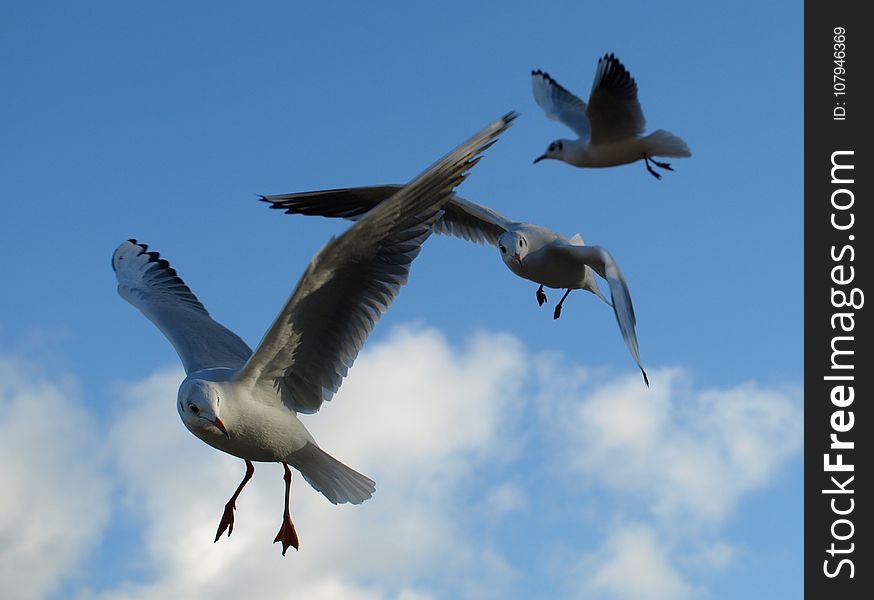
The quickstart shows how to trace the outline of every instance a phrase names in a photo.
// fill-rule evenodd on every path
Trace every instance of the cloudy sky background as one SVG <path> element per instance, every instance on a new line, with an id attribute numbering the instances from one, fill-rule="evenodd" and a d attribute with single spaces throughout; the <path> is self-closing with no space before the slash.
<path id="1" fill-rule="evenodd" d="M 272 597 L 393 599 L 578 597 L 611 600 L 801 596 L 802 587 L 801 404 L 802 352 L 802 6 L 795 3 L 714 5 L 638 2 L 608 5 L 504 3 L 499 10 L 454 1 L 437 6 L 258 3 L 244 11 L 228 3 L 189 2 L 175 6 L 6 2 L 0 10 L 0 176 L 0 250 L 6 258 L 0 310 L 0 588 L 11 598 L 131 599 Z M 255 201 L 259 194 L 406 181 L 489 121 L 513 108 L 523 114 L 458 191 L 513 218 L 538 223 L 607 247 L 621 265 L 635 299 L 641 354 L 653 386 L 645 389 L 609 309 L 590 294 L 572 293 L 558 322 L 550 318 L 559 290 L 539 309 L 532 285 L 508 273 L 495 249 L 437 237 L 427 242 L 400 297 L 373 333 L 336 398 L 305 423 L 328 452 L 377 480 L 377 495 L 363 505 L 334 507 L 296 476 L 291 506 L 302 549 L 283 558 L 273 540 L 282 512 L 281 468 L 262 464 L 240 499 L 234 536 L 211 543 L 223 505 L 243 474 L 243 463 L 203 445 L 185 430 L 172 406 L 182 371 L 171 347 L 151 324 L 117 297 L 108 257 L 120 241 L 135 236 L 166 256 L 215 317 L 255 345 L 316 250 L 347 223 L 281 215 Z M 657 182 L 638 164 L 607 170 L 581 170 L 551 161 L 530 165 L 549 142 L 570 132 L 545 118 L 531 97 L 529 71 L 540 67 L 585 99 L 597 58 L 615 51 L 637 80 L 649 129 L 666 128 L 686 138 L 694 153 Z"/>

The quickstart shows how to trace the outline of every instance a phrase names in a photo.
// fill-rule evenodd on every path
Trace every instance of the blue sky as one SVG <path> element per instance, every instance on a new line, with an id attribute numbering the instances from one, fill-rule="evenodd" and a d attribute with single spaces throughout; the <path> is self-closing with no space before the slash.
<path id="1" fill-rule="evenodd" d="M 112 3 L 6 2 L 0 10 L 0 196 L 0 241 L 6 281 L 0 300 L 0 404 L 7 416 L 0 447 L 12 455 L 0 472 L 19 484 L 19 498 L 5 485 L 0 538 L 12 541 L 0 585 L 28 598 L 222 597 L 237 588 L 332 598 L 569 597 L 604 598 L 793 598 L 801 596 L 802 166 L 802 5 L 798 3 L 557 3 L 550 5 L 449 2 L 414 8 L 407 3 L 260 3 L 187 2 L 164 6 Z M 589 294 L 572 293 L 559 319 L 535 302 L 535 286 L 510 274 L 494 249 L 437 237 L 428 240 L 400 297 L 378 325 L 335 401 L 306 423 L 332 453 L 378 479 L 378 494 L 361 508 L 333 507 L 301 483 L 293 492 L 302 550 L 281 560 L 271 542 L 281 509 L 279 469 L 263 465 L 240 502 L 239 526 L 232 539 L 210 544 L 223 505 L 242 473 L 242 464 L 208 449 L 184 430 L 172 406 L 181 372 L 172 348 L 152 325 L 117 296 L 108 258 L 120 241 L 135 236 L 169 259 L 214 317 L 256 345 L 314 253 L 347 223 L 282 215 L 257 202 L 257 194 L 407 181 L 484 125 L 511 109 L 522 114 L 458 191 L 517 220 L 536 223 L 608 248 L 622 267 L 635 301 L 641 356 L 654 385 L 644 389 L 609 309 Z M 640 163 L 606 170 L 578 170 L 554 161 L 530 164 L 552 140 L 571 133 L 542 114 L 531 96 L 529 71 L 539 67 L 585 99 L 598 57 L 613 51 L 636 78 L 648 129 L 666 128 L 686 139 L 694 154 L 657 182 Z M 47 538 L 38 518 L 57 504 L 56 539 Z"/>

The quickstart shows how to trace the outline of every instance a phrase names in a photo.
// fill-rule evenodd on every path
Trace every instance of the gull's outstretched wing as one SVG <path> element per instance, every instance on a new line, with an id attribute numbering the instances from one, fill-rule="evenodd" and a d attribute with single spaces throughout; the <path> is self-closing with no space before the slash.
<path id="1" fill-rule="evenodd" d="M 611 53 L 599 59 L 589 100 L 587 112 L 591 127 L 591 140 L 593 144 L 603 144 L 640 135 L 645 129 L 645 120 L 638 99 L 638 92 L 636 83 L 622 63 Z"/>
<path id="2" fill-rule="evenodd" d="M 214 367 L 240 368 L 253 353 L 246 343 L 235 334 L 212 319 L 204 307 L 165 259 L 160 258 L 159 253 L 148 251 L 148 246 L 132 239 L 122 243 L 115 251 L 112 257 L 112 266 L 118 281 L 118 291 L 121 297 L 138 309 L 161 330 L 175 348 L 187 373 Z"/>
<path id="3" fill-rule="evenodd" d="M 250 359 L 236 377 L 242 381 L 268 381 L 279 388 L 284 403 L 296 412 L 313 413 L 335 393 L 381 314 L 386 311 L 407 279 L 411 265 L 453 191 L 480 158 L 481 153 L 493 143 L 516 116 L 510 113 L 481 131 L 391 197 L 374 208 L 340 236 L 330 242 L 314 257 L 290 298 Z"/>
<path id="4" fill-rule="evenodd" d="M 544 111 L 547 117 L 561 122 L 571 129 L 583 140 L 588 140 L 591 135 L 590 117 L 588 116 L 586 103 L 559 84 L 546 73 L 540 70 L 531 71 L 533 95 L 537 103 Z"/>
<path id="5" fill-rule="evenodd" d="M 647 375 L 641 363 L 638 343 L 635 330 L 636 322 L 633 305 L 626 281 L 618 265 L 607 249 L 599 246 L 579 246 L 568 244 L 556 244 L 553 251 L 566 253 L 585 263 L 607 281 L 609 285 L 614 313 L 623 338 L 632 355 L 643 375 L 646 385 L 649 385 Z"/>
<path id="6" fill-rule="evenodd" d="M 270 208 L 283 210 L 288 214 L 298 214 L 331 217 L 340 217 L 356 221 L 370 210 L 402 189 L 402 185 L 383 185 L 365 187 L 325 190 L 275 195 L 260 196 L 263 201 L 270 203 Z M 513 223 L 503 216 L 489 208 L 453 195 L 451 199 L 443 206 L 443 215 L 435 222 L 434 233 L 453 236 L 475 243 L 488 243 L 496 246 L 499 237 L 511 227 Z"/>

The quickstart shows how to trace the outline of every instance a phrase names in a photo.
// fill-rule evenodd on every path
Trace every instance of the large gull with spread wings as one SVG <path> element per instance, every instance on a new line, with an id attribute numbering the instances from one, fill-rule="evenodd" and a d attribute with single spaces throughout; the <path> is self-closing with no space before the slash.
<path id="1" fill-rule="evenodd" d="M 455 188 L 517 115 L 511 113 L 492 123 L 405 186 L 324 247 L 313 258 L 290 297 L 253 353 L 243 340 L 215 320 L 166 260 L 135 240 L 124 241 L 111 257 L 120 295 L 138 309 L 164 333 L 179 354 L 187 374 L 178 391 L 177 409 L 186 427 L 203 442 L 246 461 L 246 474 L 225 507 L 215 539 L 233 530 L 235 502 L 254 471 L 253 461 L 280 462 L 284 467 L 285 503 L 282 524 L 274 542 L 281 542 L 283 555 L 291 545 L 298 549 L 298 539 L 288 511 L 292 466 L 332 503 L 362 503 L 376 491 L 374 481 L 338 461 L 320 448 L 296 415 L 316 412 L 337 390 L 381 314 L 387 310 L 407 280 L 412 263 Z"/>

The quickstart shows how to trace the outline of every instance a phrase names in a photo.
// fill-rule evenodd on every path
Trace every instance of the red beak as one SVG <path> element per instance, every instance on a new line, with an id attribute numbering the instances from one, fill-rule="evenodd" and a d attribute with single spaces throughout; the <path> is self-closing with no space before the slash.
<path id="1" fill-rule="evenodd" d="M 229 438 L 229 435 L 227 430 L 225 426 L 219 417 L 216 417 L 213 423 L 219 430 L 221 430 L 224 435 Z"/>
<path id="2" fill-rule="evenodd" d="M 522 265 L 522 260 L 518 252 L 517 252 L 513 254 L 513 257 L 520 266 Z"/>

